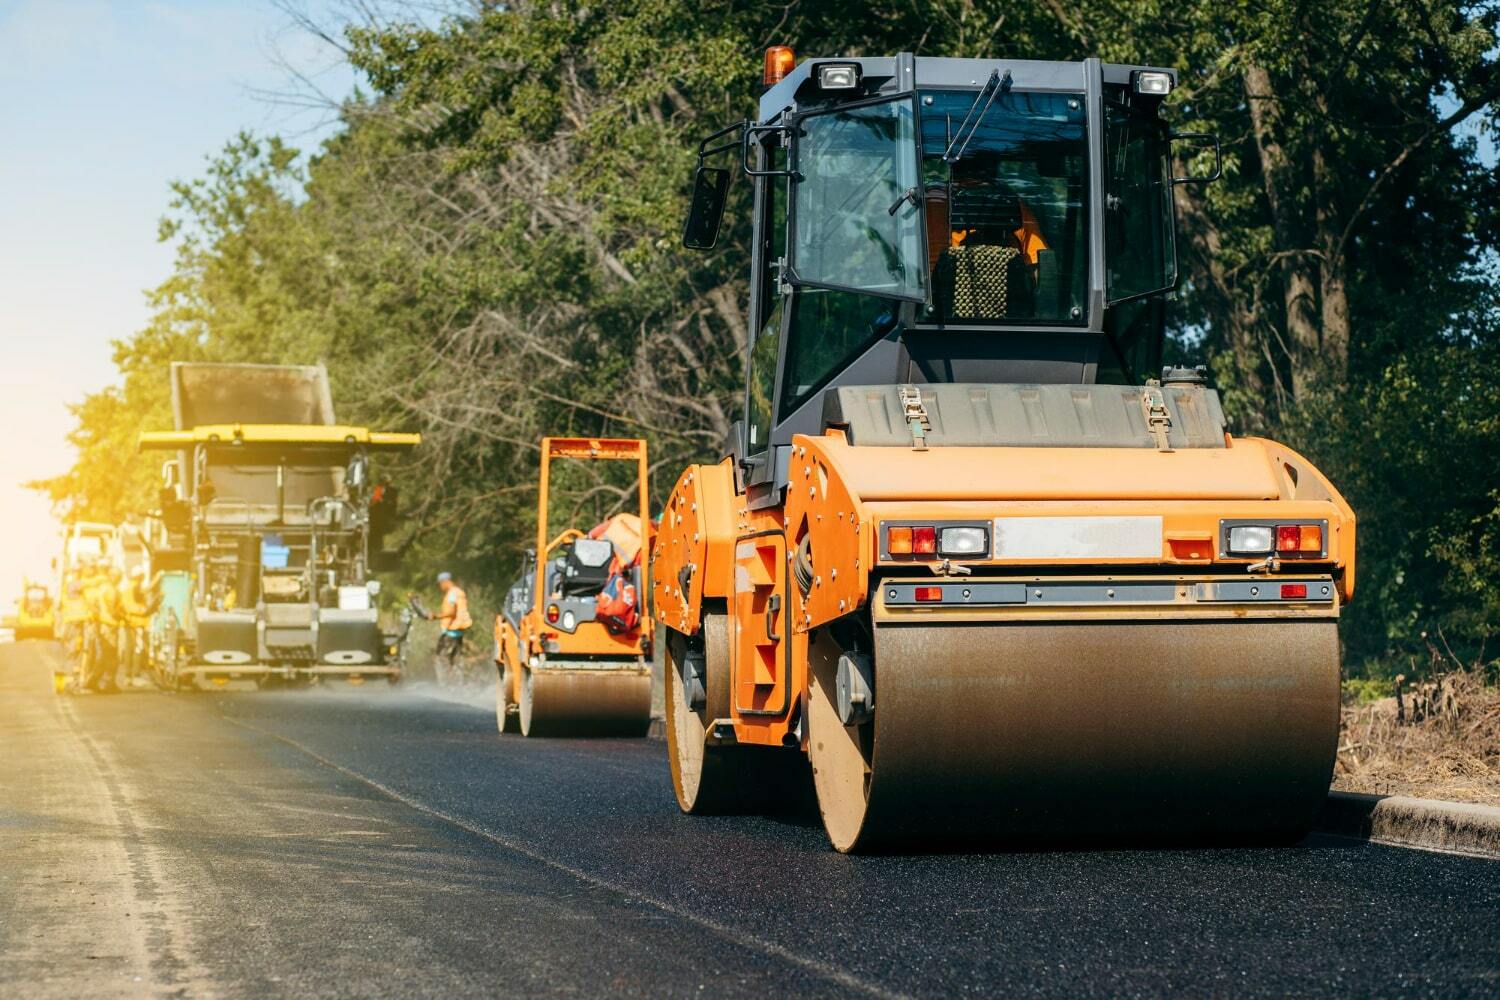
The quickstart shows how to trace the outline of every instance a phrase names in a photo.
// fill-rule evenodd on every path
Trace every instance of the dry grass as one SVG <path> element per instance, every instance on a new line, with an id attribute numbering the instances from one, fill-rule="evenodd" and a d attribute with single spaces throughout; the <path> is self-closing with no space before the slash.
<path id="1" fill-rule="evenodd" d="M 1398 676 L 1391 696 L 1361 705 L 1349 699 L 1343 707 L 1339 749 L 1333 787 L 1337 790 L 1402 795 L 1500 805 L 1500 688 L 1485 685 L 1482 672 L 1457 669 L 1435 675 L 1435 680 L 1413 684 Z"/>

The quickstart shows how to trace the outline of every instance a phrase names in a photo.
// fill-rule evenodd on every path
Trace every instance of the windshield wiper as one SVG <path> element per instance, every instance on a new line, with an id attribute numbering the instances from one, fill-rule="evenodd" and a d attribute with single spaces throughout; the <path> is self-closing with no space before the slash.
<path id="1" fill-rule="evenodd" d="M 993 71 L 983 87 L 977 95 L 945 151 L 943 159 L 950 164 L 956 162 L 961 158 L 996 96 L 1003 91 L 1008 90 L 1012 81 L 1011 72 L 1007 69 L 1002 75 L 999 69 Z"/>

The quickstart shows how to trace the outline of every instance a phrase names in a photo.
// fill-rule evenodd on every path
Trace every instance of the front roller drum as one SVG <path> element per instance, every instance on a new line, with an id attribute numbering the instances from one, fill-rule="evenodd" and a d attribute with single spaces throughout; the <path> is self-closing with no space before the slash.
<path id="1" fill-rule="evenodd" d="M 845 664 L 844 709 L 839 715 L 839 649 L 823 636 L 810 651 L 809 753 L 824 826 L 838 851 L 882 850 L 964 843 L 1033 843 L 1292 839 L 1308 831 L 1327 794 L 1337 745 L 1339 713 L 1339 660 L 1336 623 L 1325 620 L 1260 619 L 1239 621 L 931 624 L 876 623 L 870 704 L 850 706 L 849 691 L 863 688 Z"/>
<path id="2" fill-rule="evenodd" d="M 518 706 L 512 702 L 513 681 L 509 664 L 497 661 L 496 698 L 496 713 L 497 729 L 499 733 L 517 732 L 519 728 L 519 719 Z"/>
<path id="3" fill-rule="evenodd" d="M 524 667 L 518 711 L 520 731 L 525 736 L 646 736 L 650 724 L 650 674 L 647 668 L 592 668 L 574 669 L 550 665 L 539 668 Z"/>
<path id="4" fill-rule="evenodd" d="M 709 731 L 714 721 L 731 717 L 728 621 L 723 613 L 704 612 L 702 616 L 703 657 L 702 704 L 695 708 L 688 699 L 676 643 L 665 643 L 666 728 L 671 775 L 678 804 L 685 813 L 701 815 L 728 815 L 783 812 L 801 809 L 809 799 L 806 760 L 798 751 L 717 743 Z"/>

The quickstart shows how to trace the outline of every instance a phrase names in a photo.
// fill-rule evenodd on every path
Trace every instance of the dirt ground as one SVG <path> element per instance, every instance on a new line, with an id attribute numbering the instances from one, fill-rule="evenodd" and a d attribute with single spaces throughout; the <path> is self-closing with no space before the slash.
<path id="1" fill-rule="evenodd" d="M 1500 688 L 1484 685 L 1476 672 L 1454 671 L 1422 684 L 1399 684 L 1399 695 L 1361 704 L 1349 699 L 1343 707 L 1340 743 L 1333 787 L 1338 790 L 1411 796 L 1500 805 Z"/>

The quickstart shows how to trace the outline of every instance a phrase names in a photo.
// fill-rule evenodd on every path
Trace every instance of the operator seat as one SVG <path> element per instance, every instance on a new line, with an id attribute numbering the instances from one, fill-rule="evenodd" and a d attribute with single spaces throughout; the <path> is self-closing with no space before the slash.
<path id="1" fill-rule="evenodd" d="M 559 589 L 563 597 L 593 597 L 602 591 L 610 576 L 610 566 L 614 553 L 613 545 L 609 540 L 580 538 L 573 542 L 564 558 Z"/>

